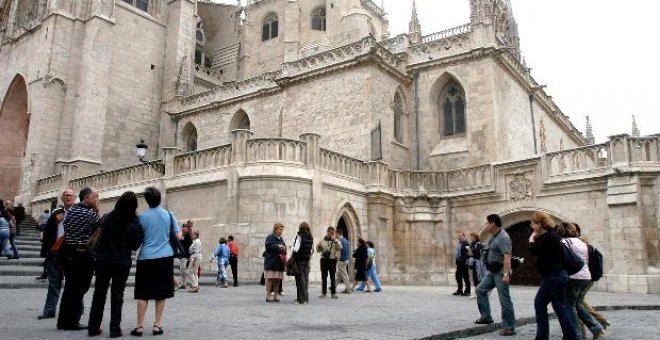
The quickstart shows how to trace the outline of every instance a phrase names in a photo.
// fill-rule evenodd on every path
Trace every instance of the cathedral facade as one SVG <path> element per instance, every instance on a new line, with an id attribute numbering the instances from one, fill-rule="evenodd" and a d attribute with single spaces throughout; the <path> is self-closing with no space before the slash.
<path id="1" fill-rule="evenodd" d="M 516 23 L 509 0 L 470 0 L 471 16 L 466 25 L 424 35 L 414 7 L 407 33 L 390 37 L 386 11 L 371 0 L 260 0 L 234 5 L 192 0 L 29 0 L 0 0 L 0 96 L 0 127 L 2 143 L 0 197 L 15 197 L 36 212 L 55 203 L 62 187 L 98 186 L 107 209 L 124 190 L 142 191 L 146 185 L 157 185 L 165 194 L 165 203 L 181 220 L 194 219 L 209 252 L 220 235 L 233 234 L 246 250 L 242 255 L 246 275 L 259 278 L 264 237 L 275 222 L 284 222 L 291 239 L 302 220 L 311 223 L 316 238 L 330 225 L 344 229 L 353 241 L 360 237 L 373 240 L 379 250 L 379 268 L 385 281 L 401 283 L 451 283 L 456 232 L 481 230 L 487 213 L 500 213 L 514 239 L 517 255 L 524 255 L 529 218 L 534 211 L 547 211 L 559 221 L 577 221 L 608 258 L 608 273 L 598 288 L 616 291 L 652 292 L 660 287 L 658 237 L 660 197 L 658 136 L 614 136 L 605 144 L 595 144 L 589 130 L 583 136 L 533 77 L 522 59 Z M 519 284 L 534 284 L 536 280 L 529 264 L 517 274 Z M 141 163 L 136 158 L 136 143 L 148 147 Z"/>

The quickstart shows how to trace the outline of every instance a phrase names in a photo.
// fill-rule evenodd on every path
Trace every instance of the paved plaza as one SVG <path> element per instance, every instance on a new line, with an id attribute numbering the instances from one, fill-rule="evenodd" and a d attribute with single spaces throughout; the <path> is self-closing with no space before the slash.
<path id="1" fill-rule="evenodd" d="M 320 286 L 310 287 L 310 305 L 294 305 L 295 285 L 291 280 L 285 284 L 285 295 L 280 303 L 266 304 L 262 285 L 247 285 L 226 289 L 205 286 L 196 294 L 179 291 L 174 299 L 168 300 L 163 325 L 165 332 L 163 338 L 190 339 L 207 339 L 211 338 L 238 339 L 418 339 L 424 338 L 447 339 L 453 334 L 468 335 L 470 331 L 480 333 L 470 339 L 500 339 L 496 332 L 484 333 L 487 328 L 477 327 L 472 323 L 478 316 L 475 300 L 450 295 L 455 287 L 385 287 L 383 293 L 355 293 L 350 295 L 340 294 L 339 300 L 319 299 Z M 36 317 L 42 310 L 46 289 L 1 289 L 0 333 L 4 339 L 87 339 L 87 331 L 57 331 L 54 319 L 37 321 Z M 660 329 L 650 326 L 660 322 L 660 313 L 655 310 L 625 310 L 605 312 L 613 324 L 606 339 L 660 339 Z M 600 293 L 592 292 L 588 299 L 597 306 L 660 306 L 660 295 Z M 531 287 L 513 287 L 512 294 L 516 310 L 516 316 L 519 320 L 533 316 L 533 299 L 536 289 Z M 125 297 L 123 329 L 126 335 L 135 326 L 135 305 L 132 288 L 128 288 Z M 531 325 L 519 327 L 517 339 L 532 339 L 535 327 Z M 491 296 L 494 318 L 499 322 L 499 305 L 495 292 Z M 552 320 L 551 325 L 552 339 L 561 339 L 557 320 Z M 148 332 L 144 336 L 151 336 L 149 327 L 153 322 L 153 306 L 150 306 L 145 324 Z M 105 332 L 100 338 L 108 337 L 109 308 L 108 301 L 103 326 Z M 85 306 L 88 313 L 93 289 L 86 295 Z M 82 321 L 87 323 L 87 313 Z"/>

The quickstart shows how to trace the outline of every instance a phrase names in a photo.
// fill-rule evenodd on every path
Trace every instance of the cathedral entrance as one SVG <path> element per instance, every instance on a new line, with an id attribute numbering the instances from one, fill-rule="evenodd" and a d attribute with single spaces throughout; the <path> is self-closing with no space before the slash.
<path id="1" fill-rule="evenodd" d="M 347 223 L 345 215 L 342 215 L 337 224 L 336 229 L 341 231 L 344 237 L 350 241 L 351 240 L 351 236 L 349 232 L 349 227 Z"/>
<path id="2" fill-rule="evenodd" d="M 4 98 L 0 108 L 0 174 L 0 198 L 13 200 L 19 192 L 22 180 L 21 171 L 23 160 L 25 156 L 29 125 L 28 100 L 27 86 L 23 76 L 17 75 L 12 82 Z"/>
<path id="3" fill-rule="evenodd" d="M 536 258 L 529 253 L 528 248 L 529 238 L 532 233 L 531 224 L 531 220 L 526 220 L 510 226 L 506 230 L 512 240 L 513 256 L 521 257 L 524 258 L 524 262 L 520 267 L 516 269 L 511 277 L 511 284 L 514 285 L 539 286 L 540 282 L 540 277 L 536 268 Z"/>

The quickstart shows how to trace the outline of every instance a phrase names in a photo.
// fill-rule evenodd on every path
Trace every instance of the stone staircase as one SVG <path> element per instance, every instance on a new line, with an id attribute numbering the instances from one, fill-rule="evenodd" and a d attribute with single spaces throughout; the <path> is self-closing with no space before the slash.
<path id="1" fill-rule="evenodd" d="M 33 219 L 32 222 L 27 221 L 21 224 L 22 227 L 20 236 L 15 239 L 20 258 L 16 260 L 9 260 L 5 257 L 0 257 L 0 289 L 39 288 L 47 288 L 48 284 L 46 280 L 41 281 L 34 279 L 42 274 L 44 259 L 40 257 L 41 244 L 38 231 L 34 227 L 35 223 Z M 215 285 L 216 272 L 208 269 L 216 267 L 215 263 L 211 265 L 207 259 L 203 265 L 203 273 L 200 279 L 200 285 L 207 286 Z M 134 286 L 135 263 L 134 259 L 127 285 Z M 175 274 L 178 274 L 178 266 L 175 270 Z"/>

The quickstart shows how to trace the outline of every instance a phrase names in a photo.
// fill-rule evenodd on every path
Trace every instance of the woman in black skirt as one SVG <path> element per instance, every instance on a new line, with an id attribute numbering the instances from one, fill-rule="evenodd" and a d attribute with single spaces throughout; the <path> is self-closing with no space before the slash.
<path id="1" fill-rule="evenodd" d="M 355 290 L 356 285 L 361 282 L 365 284 L 367 288 L 367 292 L 371 292 L 371 288 L 368 282 L 367 272 L 368 254 L 368 250 L 366 242 L 361 238 L 358 241 L 358 247 L 354 252 L 352 256 L 355 260 L 355 281 L 352 290 Z"/>
<path id="2" fill-rule="evenodd" d="M 101 236 L 97 246 L 93 251 L 96 257 L 95 270 L 95 287 L 88 325 L 88 335 L 93 336 L 102 334 L 101 325 L 108 288 L 112 280 L 111 297 L 110 338 L 123 336 L 120 324 L 122 311 L 124 290 L 131 266 L 131 257 L 132 251 L 137 250 L 142 242 L 142 229 L 139 224 L 136 213 L 138 203 L 136 195 L 130 191 L 126 191 L 118 200 L 113 211 L 104 216 L 101 228 Z"/>
<path id="3" fill-rule="evenodd" d="M 136 268 L 134 297 L 138 301 L 137 312 L 137 326 L 130 334 L 134 336 L 141 336 L 144 332 L 144 320 L 149 300 L 156 300 L 155 319 L 152 330 L 152 335 L 160 335 L 164 333 L 161 322 L 165 306 L 165 300 L 174 296 L 173 269 L 173 249 L 169 242 L 171 227 L 179 240 L 183 237 L 175 217 L 172 213 L 160 207 L 161 197 L 160 191 L 154 187 L 149 187 L 145 189 L 144 197 L 150 208 L 139 216 L 139 221 L 144 231 L 144 240 L 138 256 Z"/>

